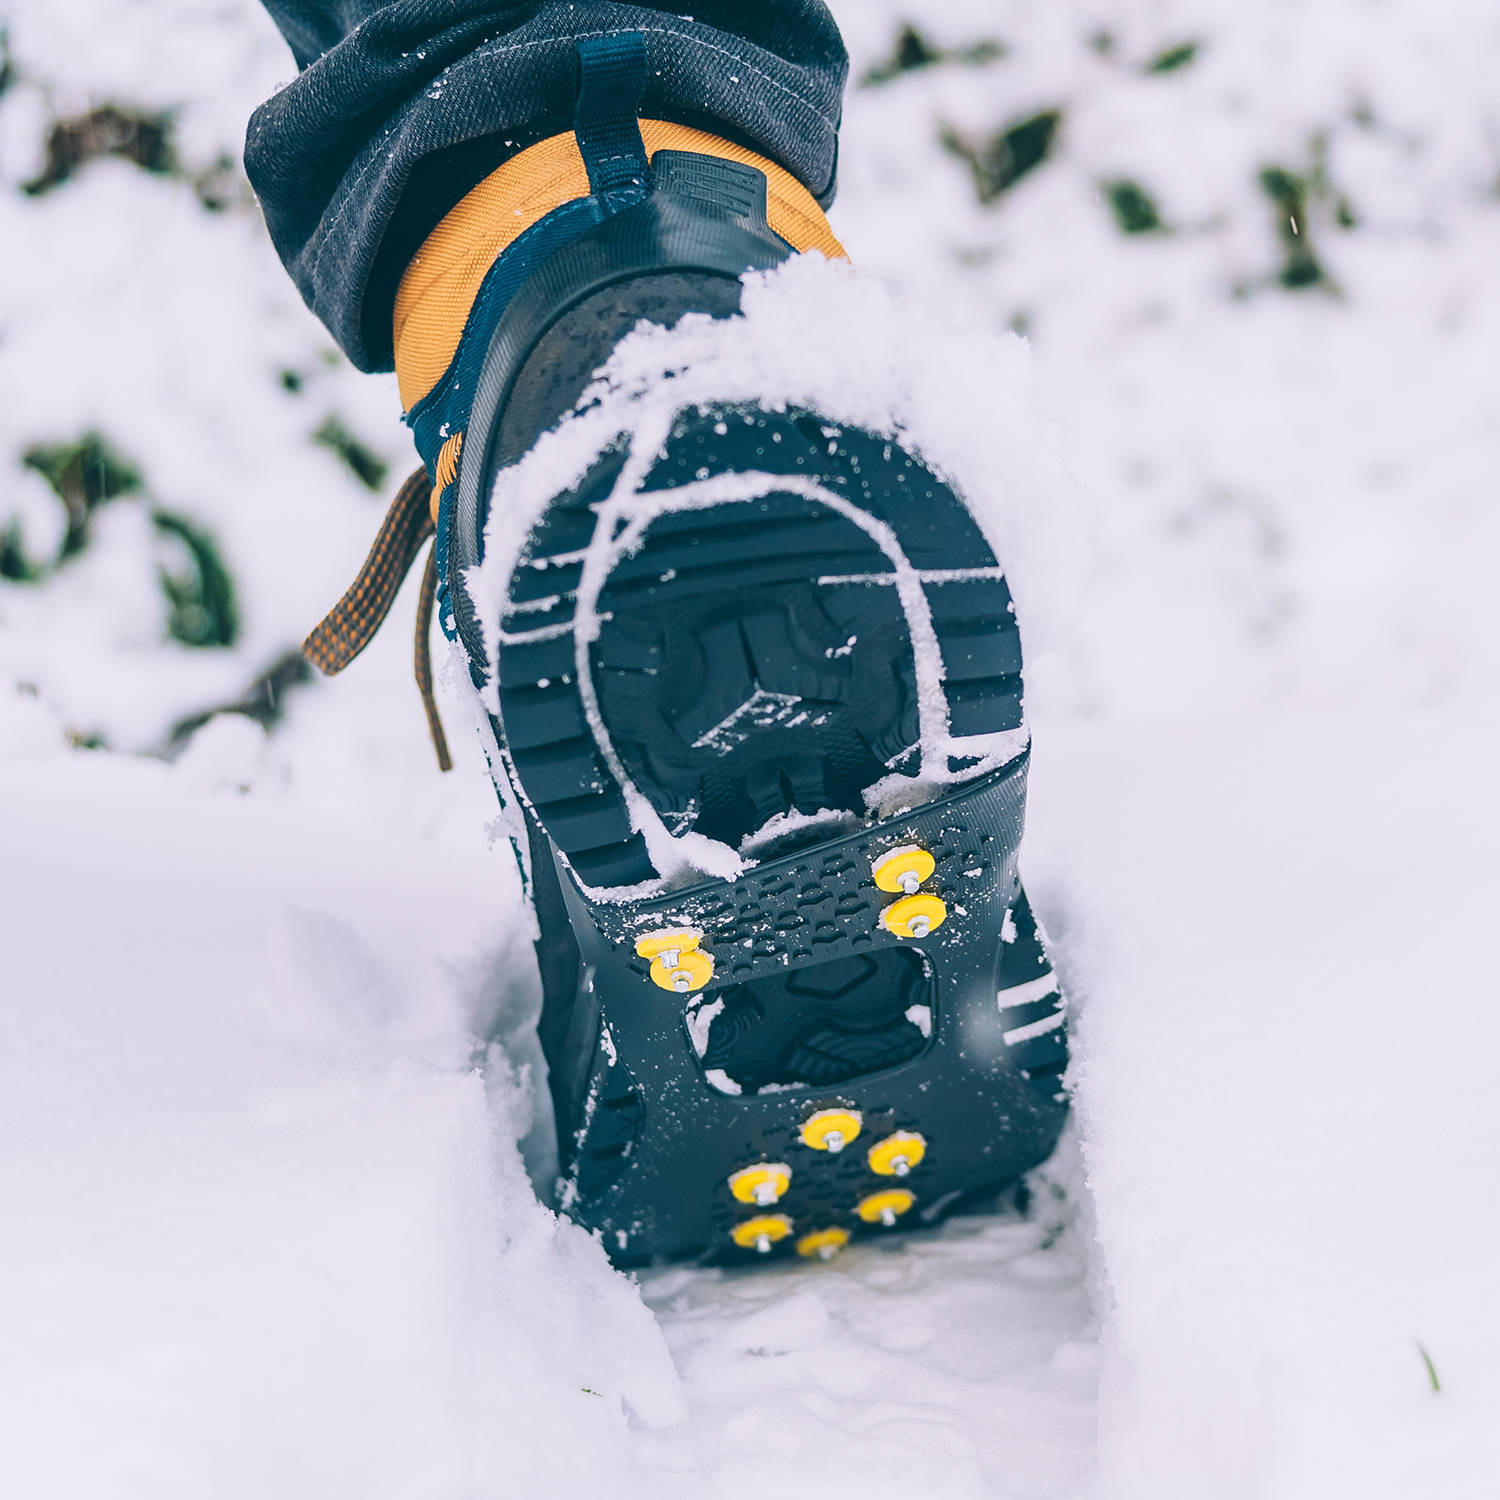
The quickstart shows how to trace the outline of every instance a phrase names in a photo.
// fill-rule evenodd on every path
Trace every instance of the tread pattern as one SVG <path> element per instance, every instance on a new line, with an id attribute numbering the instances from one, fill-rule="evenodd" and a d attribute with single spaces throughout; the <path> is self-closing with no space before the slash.
<path id="1" fill-rule="evenodd" d="M 757 501 L 665 513 L 652 522 L 639 549 L 619 561 L 597 603 L 603 625 L 590 653 L 590 670 L 614 747 L 631 778 L 675 834 L 690 828 L 735 846 L 778 814 L 833 809 L 863 814 L 863 789 L 894 768 L 918 738 L 915 663 L 888 557 L 852 520 L 806 498 L 782 492 Z M 770 413 L 751 408 L 712 411 L 681 417 L 647 486 L 662 491 L 713 474 L 757 470 L 811 477 L 889 526 L 913 565 L 934 575 L 923 583 L 940 645 L 953 735 L 985 735 L 1021 724 L 1020 642 L 1007 588 L 975 523 L 952 490 L 897 444 L 864 432 L 834 429 L 809 412 Z M 615 451 L 541 517 L 511 578 L 499 664 L 500 717 L 518 778 L 540 821 L 582 880 L 593 886 L 634 884 L 655 875 L 643 839 L 631 830 L 623 793 L 599 756 L 579 695 L 571 625 L 584 553 L 594 536 L 596 504 L 609 493 L 623 456 Z"/>
<path id="2" fill-rule="evenodd" d="M 873 955 L 860 954 L 815 964 L 753 983 L 733 985 L 722 991 L 723 1008 L 710 1024 L 703 1067 L 720 1071 L 744 1092 L 752 1094 L 769 1085 L 831 1087 L 908 1061 L 923 1052 L 929 1038 L 906 1014 L 915 1006 L 932 1007 L 932 980 L 919 955 L 910 950 L 887 949 Z"/>

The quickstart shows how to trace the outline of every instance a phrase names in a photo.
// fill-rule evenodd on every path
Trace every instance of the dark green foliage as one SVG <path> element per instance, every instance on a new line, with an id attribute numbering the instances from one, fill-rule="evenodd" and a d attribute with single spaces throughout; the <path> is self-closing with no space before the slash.
<path id="1" fill-rule="evenodd" d="M 1197 56 L 1199 45 L 1196 41 L 1188 41 L 1169 48 L 1161 53 L 1147 65 L 1144 71 L 1148 74 L 1162 74 L 1174 71 L 1192 63 Z"/>
<path id="2" fill-rule="evenodd" d="M 954 62 L 966 65 L 982 65 L 1005 56 L 1005 47 L 997 41 L 987 40 L 949 51 L 934 47 L 909 23 L 900 31 L 892 57 L 869 70 L 860 81 L 862 87 L 878 86 L 904 74 L 922 69 L 939 63 Z"/>
<path id="3" fill-rule="evenodd" d="M 312 668 L 298 651 L 288 651 L 275 660 L 269 668 L 258 676 L 240 698 L 191 715 L 174 725 L 168 738 L 167 747 L 169 752 L 183 745 L 198 728 L 220 713 L 237 713 L 252 719 L 268 730 L 283 716 L 285 695 L 292 689 L 307 683 L 313 679 Z"/>
<path id="4" fill-rule="evenodd" d="M 1284 287 L 1295 290 L 1314 286 L 1326 280 L 1326 275 L 1316 256 L 1309 236 L 1308 181 L 1281 166 L 1263 168 L 1259 176 L 1259 185 L 1277 207 L 1277 229 L 1285 259 L 1275 279 Z"/>
<path id="5" fill-rule="evenodd" d="M 299 394 L 303 387 L 303 376 L 297 371 L 287 367 L 281 371 L 279 377 L 280 384 L 285 391 L 292 394 Z"/>
<path id="6" fill-rule="evenodd" d="M 23 191 L 35 197 L 69 180 L 86 162 L 106 156 L 130 160 L 151 173 L 176 174 L 178 167 L 172 139 L 172 119 L 169 113 L 146 114 L 106 103 L 85 114 L 56 121 L 49 131 L 45 148 L 45 165 L 40 175 L 22 185 Z"/>
<path id="7" fill-rule="evenodd" d="M 951 128 L 944 128 L 941 139 L 945 148 L 968 164 L 972 172 L 979 201 L 984 204 L 993 202 L 1025 175 L 1041 164 L 1048 156 L 1063 118 L 1061 111 L 1053 109 L 1041 112 L 1012 123 L 978 147 Z"/>
<path id="8" fill-rule="evenodd" d="M 869 70 L 862 81 L 867 86 L 875 85 L 889 80 L 903 73 L 914 71 L 931 65 L 940 59 L 941 54 L 927 42 L 915 28 L 908 24 L 901 31 L 891 58 Z"/>
<path id="9" fill-rule="evenodd" d="M 36 564 L 24 555 L 18 526 L 13 523 L 0 532 L 0 577 L 19 582 L 38 582 L 87 546 L 91 514 L 102 503 L 143 492 L 144 482 L 138 467 L 109 446 L 100 433 L 91 430 L 73 442 L 34 446 L 23 455 L 23 462 L 46 479 L 65 507 L 67 520 L 63 540 L 55 558 Z M 168 631 L 174 639 L 193 647 L 232 646 L 238 634 L 238 615 L 232 581 L 211 534 L 178 514 L 157 510 L 150 515 L 157 530 L 180 545 L 184 566 L 160 571 L 161 586 L 169 604 Z"/>
<path id="10" fill-rule="evenodd" d="M 388 471 L 388 465 L 366 445 L 349 431 L 337 415 L 330 415 L 313 435 L 314 441 L 328 448 L 340 457 L 360 481 L 369 489 L 377 491 L 382 488 Z"/>
<path id="11" fill-rule="evenodd" d="M 182 543 L 188 565 L 179 571 L 160 570 L 161 585 L 170 605 L 168 629 L 171 636 L 185 645 L 196 647 L 226 647 L 233 644 L 238 634 L 238 617 L 233 586 L 212 535 L 178 515 L 158 510 L 151 518 L 158 530 Z"/>
<path id="12" fill-rule="evenodd" d="M 1144 234 L 1162 230 L 1164 226 L 1154 199 L 1137 183 L 1128 179 L 1116 179 L 1105 182 L 1102 186 L 1118 226 L 1125 234 Z"/>
<path id="13" fill-rule="evenodd" d="M 61 562 L 81 550 L 86 542 L 89 517 L 96 506 L 120 495 L 140 490 L 143 478 L 133 464 L 113 450 L 99 433 L 91 430 L 72 443 L 37 445 L 23 453 L 22 462 L 45 477 L 66 507 L 67 525 L 57 561 Z"/>
<path id="14" fill-rule="evenodd" d="M 26 556 L 23 547 L 19 524 L 12 520 L 0 532 L 0 578 L 13 582 L 33 582 L 41 577 L 44 570 L 31 562 Z"/>
<path id="15" fill-rule="evenodd" d="M 11 60 L 8 28 L 0 23 L 0 95 L 2 95 L 15 80 L 15 71 Z"/>
<path id="16" fill-rule="evenodd" d="M 150 113 L 108 102 L 83 114 L 54 121 L 45 142 L 45 162 L 41 174 L 22 185 L 23 192 L 36 197 L 70 180 L 90 161 L 107 157 L 129 160 L 149 172 L 188 182 L 204 207 L 213 213 L 253 202 L 249 187 L 235 159 L 222 153 L 202 170 L 187 170 L 177 157 L 173 136 L 174 122 L 171 112 Z M 0 92 L 6 82 L 4 37 L 0 34 Z"/>
<path id="17" fill-rule="evenodd" d="M 1348 198 L 1336 191 L 1330 180 L 1328 165 L 1329 140 L 1326 132 L 1314 133 L 1309 143 L 1310 165 L 1305 178 L 1305 197 L 1309 205 L 1330 204 L 1334 221 L 1339 228 L 1347 230 L 1357 227 L 1358 218 Z"/>

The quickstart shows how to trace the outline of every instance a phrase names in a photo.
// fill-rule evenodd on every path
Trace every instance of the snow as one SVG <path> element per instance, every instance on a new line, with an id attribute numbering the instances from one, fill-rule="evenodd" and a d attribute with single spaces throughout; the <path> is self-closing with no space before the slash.
<path id="1" fill-rule="evenodd" d="M 859 827 L 858 818 L 839 809 L 822 809 L 809 813 L 803 813 L 793 807 L 769 818 L 757 829 L 742 840 L 738 851 L 742 856 L 762 859 L 773 856 L 778 847 L 802 841 L 810 830 L 821 829 L 828 838 L 840 836 Z"/>
<path id="2" fill-rule="evenodd" d="M 723 1011 L 725 1002 L 722 997 L 711 1002 L 703 1003 L 690 1006 L 686 1018 L 690 1039 L 697 1056 L 702 1058 L 707 1050 L 709 1035 L 713 1020 Z M 722 1075 L 722 1070 L 714 1070 Z"/>
<path id="3" fill-rule="evenodd" d="M 26 450 L 98 430 L 143 483 L 94 509 L 87 546 L 38 582 L 0 581 L 0 946 L 5 956 L 0 1055 L 0 1491 L 25 1497 L 721 1495 L 1467 1500 L 1500 1490 L 1494 1176 L 1496 806 L 1500 414 L 1492 367 L 1500 326 L 1494 15 L 1475 4 L 1018 4 L 960 0 L 920 13 L 932 47 L 1004 46 L 988 63 L 943 62 L 849 94 L 835 225 L 862 271 L 798 270 L 850 301 L 756 295 L 782 339 L 858 315 L 850 344 L 808 351 L 805 390 L 859 356 L 833 420 L 900 418 L 963 476 L 1016 586 L 1034 751 L 1025 875 L 1068 995 L 1078 1119 L 1023 1216 L 1007 1205 L 812 1265 L 623 1275 L 532 1192 L 555 1165 L 535 1040 L 529 915 L 454 665 L 437 685 L 458 768 L 438 778 L 409 677 L 413 584 L 385 634 L 337 681 L 286 686 L 268 727 L 225 713 L 173 740 L 173 727 L 242 697 L 348 585 L 409 456 L 392 381 L 354 375 L 295 299 L 240 185 L 211 213 L 193 188 L 292 63 L 254 3 L 12 4 L 7 24 L 14 79 L 1 95 L 0 520 L 34 561 L 56 554 L 64 517 Z M 51 119 L 106 102 L 175 113 L 180 178 L 101 160 L 46 194 L 26 196 Z M 242 629 L 222 650 L 171 641 L 157 569 L 181 564 L 151 520 L 162 509 L 210 531 L 234 581 Z M 1047 108 L 1063 114 L 1049 158 L 986 206 L 943 129 L 978 147 L 998 128 Z M 1268 166 L 1306 178 L 1296 238 L 1327 272 L 1321 287 L 1283 288 L 1286 214 L 1259 181 Z M 890 57 L 909 6 L 840 3 L 857 78 Z M 331 415 L 390 469 L 377 491 L 313 436 Z M 1107 193 L 1123 177 L 1151 195 L 1167 231 L 1122 234 Z M 1147 64 L 1191 40 L 1192 61 L 1157 74 Z"/>
<path id="4" fill-rule="evenodd" d="M 666 1476 L 694 1476 L 695 1492 L 742 1498 L 767 1494 L 979 1497 L 1051 1495 L 1083 1476 L 1089 1464 L 1099 1349 L 1089 1337 L 1084 1268 L 1075 1251 L 1042 1248 L 1048 1231 L 1039 1223 L 972 1218 L 905 1245 L 842 1255 L 829 1263 L 734 1275 L 666 1270 L 642 1278 L 646 1300 L 662 1318 L 673 1356 L 696 1397 L 692 1424 L 642 1434 L 641 1451 Z"/>
<path id="5" fill-rule="evenodd" d="M 1486 954 L 1498 890 L 1492 853 L 1500 828 L 1494 799 L 1475 798 L 1500 745 L 1494 717 L 1413 715 L 1409 755 L 1380 714 L 1268 715 L 1256 726 L 1235 715 L 1173 722 L 1146 741 L 1057 725 L 1037 763 L 1031 807 L 1032 878 L 1083 1017 L 1076 1027 L 1079 1111 L 1108 1296 L 1101 1432 L 1111 1495 L 1461 1497 L 1493 1492 L 1500 1452 L 1492 1418 L 1500 1395 L 1487 1267 L 1499 1223 L 1491 1164 L 1500 1118 L 1491 1076 L 1500 1030 Z M 1077 774 L 1106 758 L 1110 778 Z M 1433 1391 L 1422 1352 L 1428 1352 L 1443 1389 Z M 1119 808 L 1118 785 L 1132 788 L 1131 809 Z"/>
<path id="6" fill-rule="evenodd" d="M 377 1495 L 471 1493 L 500 1471 L 551 1476 L 560 1493 L 585 1493 L 630 1459 L 632 1425 L 680 1422 L 684 1402 L 663 1341 L 632 1286 L 610 1271 L 599 1247 L 536 1202 L 514 1141 L 528 1090 L 497 1055 L 486 1076 L 467 1046 L 463 1012 L 478 974 L 525 990 L 524 933 L 497 945 L 492 912 L 516 894 L 481 850 L 462 861 L 252 796 L 194 793 L 152 762 L 94 756 L 4 773 L 7 849 L 27 874 L 7 887 L 7 923 L 48 940 L 8 944 L 1 1187 L 9 1225 L 0 1253 L 7 1308 L 0 1377 L 8 1418 L 3 1463 L 7 1494 L 312 1494 L 330 1487 Z"/>

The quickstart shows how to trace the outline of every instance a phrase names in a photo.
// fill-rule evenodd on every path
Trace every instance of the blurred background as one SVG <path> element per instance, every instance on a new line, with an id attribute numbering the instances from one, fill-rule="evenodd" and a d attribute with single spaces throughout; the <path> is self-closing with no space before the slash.
<path id="1" fill-rule="evenodd" d="M 1032 713 L 1155 715 L 1207 707 L 1249 711 L 1279 702 L 1364 704 L 1388 712 L 1464 698 L 1494 674 L 1496 633 L 1485 607 L 1500 435 L 1490 357 L 1499 331 L 1500 131 L 1492 83 L 1500 18 L 1483 8 L 1372 0 L 1246 5 L 965 1 L 922 8 L 860 0 L 836 7 L 853 56 L 835 226 L 859 263 L 935 301 L 952 319 L 1025 334 L 1091 518 L 1090 583 L 1068 648 L 1033 671 Z M 255 4 L 153 0 L 109 8 L 10 1 L 0 51 L 0 240 L 5 247 L 0 428 L 0 743 L 177 756 L 209 714 L 232 707 L 243 723 L 213 731 L 225 772 L 351 807 L 365 778 L 399 780 L 402 794 L 374 793 L 387 816 L 444 817 L 405 682 L 405 642 L 387 641 L 337 685 L 311 682 L 295 645 L 352 577 L 385 501 L 413 462 L 390 377 L 358 377 L 303 309 L 271 252 L 239 164 L 245 117 L 290 70 L 286 48 Z"/>
<path id="2" fill-rule="evenodd" d="M 337 680 L 315 679 L 296 647 L 354 576 L 393 491 L 414 463 L 392 377 L 357 375 L 299 301 L 271 249 L 239 162 L 247 114 L 290 76 L 291 56 L 255 0 L 0 0 L 0 868 L 5 979 L 0 1284 L 14 1295 L 0 1371 L 21 1454 L 12 1494 L 378 1494 L 627 1493 L 979 1495 L 1460 1496 L 1495 1494 L 1494 1199 L 1493 766 L 1500 534 L 1500 9 L 1466 0 L 834 0 L 853 60 L 833 224 L 856 261 L 959 325 L 1024 335 L 1086 527 L 1068 633 L 1027 671 L 1036 756 L 1027 872 L 1078 1013 L 1080 1134 L 1039 1194 L 1036 1220 L 967 1220 L 891 1254 L 863 1250 L 818 1280 L 669 1270 L 628 1284 L 534 1203 L 515 1148 L 544 1182 L 550 1151 L 536 1090 L 530 933 L 464 700 L 439 680 L 456 772 L 439 777 L 409 674 L 415 578 L 371 650 Z"/>

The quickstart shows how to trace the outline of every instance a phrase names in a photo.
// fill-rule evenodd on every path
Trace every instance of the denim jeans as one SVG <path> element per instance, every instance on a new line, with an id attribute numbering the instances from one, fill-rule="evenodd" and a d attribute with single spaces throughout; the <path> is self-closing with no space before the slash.
<path id="1" fill-rule="evenodd" d="M 299 62 L 299 77 L 253 113 L 244 158 L 276 248 L 304 298 L 358 368 L 390 369 L 392 303 L 401 272 L 437 221 L 475 184 L 520 149 L 572 127 L 575 39 L 631 30 L 644 34 L 651 77 L 641 115 L 696 126 L 751 147 L 789 169 L 825 205 L 833 196 L 840 111 L 848 63 L 837 27 L 821 0 L 693 0 L 680 6 L 556 0 L 264 0 Z"/>

